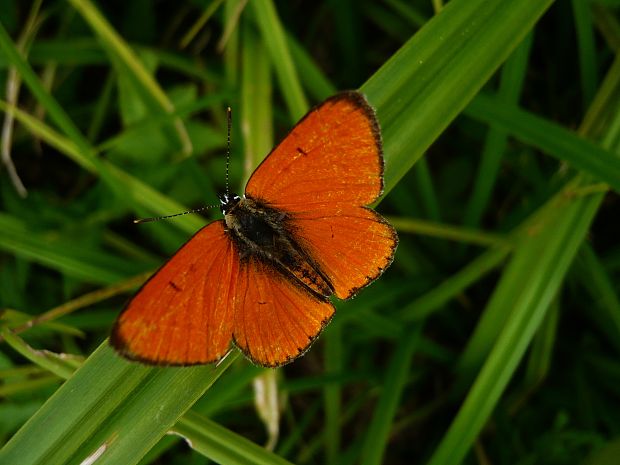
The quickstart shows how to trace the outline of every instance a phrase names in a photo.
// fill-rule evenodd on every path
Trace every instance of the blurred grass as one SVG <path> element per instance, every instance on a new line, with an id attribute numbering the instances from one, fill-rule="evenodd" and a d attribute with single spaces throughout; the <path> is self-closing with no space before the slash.
<path id="1" fill-rule="evenodd" d="M 618 212 L 619 162 L 620 28 L 616 2 L 499 0 L 321 2 L 303 9 L 288 2 L 232 0 L 157 4 L 136 0 L 116 9 L 86 0 L 36 5 L 32 10 L 41 26 L 32 32 L 27 56 L 18 45 L 30 8 L 15 0 L 0 3 L 0 90 L 22 78 L 18 105 L 0 96 L 0 111 L 15 118 L 10 155 L 30 195 L 22 200 L 3 169 L 0 196 L 0 336 L 0 463 L 62 464 L 97 458 L 97 463 L 254 463 L 497 463 L 604 464 L 618 443 L 620 418 L 615 405 L 620 394 L 620 328 Z M 131 217 L 161 215 L 216 202 L 215 191 L 223 189 L 227 104 L 233 108 L 231 188 L 236 191 L 272 146 L 312 104 L 342 88 L 360 87 L 377 111 L 384 134 L 386 196 L 380 206 L 401 234 L 395 263 L 385 275 L 351 302 L 338 303 L 337 316 L 310 354 L 284 369 L 279 388 L 289 397 L 280 413 L 280 443 L 272 453 L 260 447 L 268 437 L 253 409 L 251 379 L 261 371 L 233 353 L 218 367 L 150 368 L 120 360 L 104 342 L 127 293 L 206 220 L 198 215 L 134 227 Z"/>

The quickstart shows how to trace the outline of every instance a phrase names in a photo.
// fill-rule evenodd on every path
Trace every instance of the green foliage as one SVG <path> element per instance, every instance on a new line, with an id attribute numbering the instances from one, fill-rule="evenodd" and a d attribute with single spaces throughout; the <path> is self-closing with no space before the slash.
<path id="1" fill-rule="evenodd" d="M 0 464 L 79 464 L 88 459 L 100 464 L 215 463 L 442 464 L 608 464 L 617 456 L 620 418 L 616 405 L 620 390 L 620 251 L 617 216 L 620 181 L 620 26 L 617 1 L 498 0 L 315 2 L 244 0 L 177 2 L 134 1 L 116 5 L 88 0 L 18 2 L 0 1 L 0 110 L 5 125 L 0 193 Z M 131 218 L 165 215 L 216 202 L 216 192 L 224 187 L 227 105 L 233 108 L 231 185 L 240 189 L 256 164 L 310 106 L 340 89 L 360 87 L 377 111 L 384 139 L 386 193 L 378 207 L 397 227 L 401 239 L 394 264 L 382 278 L 351 301 L 340 302 L 333 322 L 305 357 L 279 370 L 280 432 L 274 452 L 262 448 L 268 435 L 253 406 L 253 381 L 262 371 L 234 352 L 217 367 L 153 368 L 121 360 L 104 341 L 129 292 L 207 220 L 193 213 L 167 222 L 133 225 Z"/>

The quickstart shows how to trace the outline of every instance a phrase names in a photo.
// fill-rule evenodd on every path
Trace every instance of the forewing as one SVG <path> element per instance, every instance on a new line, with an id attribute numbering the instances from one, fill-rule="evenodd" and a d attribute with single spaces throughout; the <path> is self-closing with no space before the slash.
<path id="1" fill-rule="evenodd" d="M 276 367 L 290 362 L 304 353 L 329 321 L 335 311 L 329 300 L 314 294 L 275 270 L 269 265 L 254 257 L 249 257 L 242 262 L 236 285 L 236 294 L 234 308 L 234 343 L 250 359 L 259 366 Z"/>
<path id="2" fill-rule="evenodd" d="M 232 243 L 224 231 L 224 223 L 220 220 L 209 224 L 197 233 L 157 272 L 143 286 L 128 304 L 116 322 L 111 335 L 111 343 L 116 350 L 128 358 L 152 364 L 171 365 L 189 365 L 215 362 L 225 355 L 232 339 L 233 317 L 231 301 L 232 286 L 239 270 L 239 259 Z"/>
<path id="3" fill-rule="evenodd" d="M 291 222 L 297 238 L 304 248 L 313 258 L 330 281 L 338 298 L 347 299 L 377 278 L 392 262 L 398 239 L 395 230 L 375 211 L 362 207 L 349 207 L 348 209 L 326 208 L 315 211 L 301 212 L 297 213 Z"/>
<path id="4" fill-rule="evenodd" d="M 357 92 L 343 92 L 332 97 L 313 109 L 299 122 L 282 142 L 272 151 L 251 176 L 246 188 L 246 196 L 262 199 L 274 207 L 290 212 L 304 211 L 327 205 L 367 205 L 374 201 L 382 192 L 383 159 L 381 149 L 380 130 L 373 110 L 366 101 L 363 95 Z"/>

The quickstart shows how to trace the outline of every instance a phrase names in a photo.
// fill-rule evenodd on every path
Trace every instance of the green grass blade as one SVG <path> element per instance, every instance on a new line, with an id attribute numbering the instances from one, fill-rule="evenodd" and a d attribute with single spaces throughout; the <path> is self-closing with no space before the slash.
<path id="1" fill-rule="evenodd" d="M 236 465 L 292 465 L 288 461 L 241 436 L 221 426 L 198 413 L 190 411 L 180 419 L 172 429 L 172 431 L 188 440 L 194 449 L 217 463 Z"/>
<path id="2" fill-rule="evenodd" d="M 598 82 L 597 71 L 597 59 L 595 49 L 595 41 L 591 11 L 592 3 L 587 0 L 572 0 L 572 4 L 575 24 L 575 28 L 577 35 L 582 93 L 582 97 L 584 108 L 587 108 L 595 95 Z"/>
<path id="3" fill-rule="evenodd" d="M 123 64 L 118 70 L 121 74 L 127 72 L 138 84 L 136 88 L 141 91 L 141 95 L 150 107 L 169 113 L 174 112 L 174 107 L 168 97 L 150 73 L 146 70 L 141 61 L 122 38 L 111 26 L 90 0 L 70 0 L 70 2 L 89 24 L 100 39 L 104 47 L 113 57 L 113 63 Z M 193 150 L 185 127 L 180 119 L 175 119 L 174 124 L 184 154 L 189 155 Z"/>
<path id="4" fill-rule="evenodd" d="M 521 230 L 520 241 L 511 260 L 493 294 L 481 320 L 462 357 L 460 367 L 465 373 L 465 380 L 472 375 L 478 365 L 483 364 L 457 415 L 432 457 L 431 465 L 456 464 L 462 461 L 491 414 L 557 294 L 568 270 L 584 240 L 603 198 L 603 192 L 580 198 L 571 194 L 580 185 L 590 185 L 590 178 L 577 177 L 537 212 L 530 217 L 534 228 Z M 599 126 L 601 119 L 608 122 L 602 147 L 617 149 L 618 134 L 620 130 L 620 116 L 615 100 L 607 99 L 603 105 L 598 102 L 601 95 L 617 95 L 620 88 L 620 73 L 614 63 L 585 120 L 588 130 L 582 129 L 583 133 L 589 134 Z M 606 105 L 615 110 L 615 117 L 609 122 Z"/>
<path id="5" fill-rule="evenodd" d="M 96 457 L 99 464 L 134 464 L 170 429 L 181 416 L 236 359 L 239 352 L 234 352 L 217 367 L 155 368 L 128 362 L 118 357 L 105 342 L 88 359 L 5 446 L 0 452 L 0 463 L 53 465 L 77 464 Z"/>
<path id="6" fill-rule="evenodd" d="M 266 48 L 246 20 L 243 24 L 242 53 L 243 72 L 241 85 L 242 111 L 241 120 L 242 134 L 244 142 L 244 174 L 241 189 L 249 178 L 251 174 L 273 147 L 271 69 Z"/>
<path id="7" fill-rule="evenodd" d="M 386 372 L 382 391 L 371 422 L 366 432 L 366 436 L 362 450 L 361 465 L 383 464 L 382 458 L 389 441 L 389 436 L 400 399 L 410 373 L 411 361 L 420 341 L 423 326 L 419 324 L 413 332 L 406 331 L 401 338 L 392 356 Z"/>
<path id="8" fill-rule="evenodd" d="M 0 48 L 11 64 L 18 72 L 20 76 L 27 85 L 39 103 L 45 107 L 48 112 L 51 119 L 72 141 L 87 154 L 89 145 L 87 140 L 82 134 L 60 105 L 49 94 L 40 83 L 39 79 L 32 69 L 22 57 L 0 21 Z"/>
<path id="9" fill-rule="evenodd" d="M 482 216 L 489 203 L 496 180 L 500 169 L 501 163 L 507 144 L 508 137 L 505 131 L 490 127 L 486 138 L 471 196 L 467 205 L 463 221 L 466 226 L 478 226 Z M 532 34 L 530 34 L 515 51 L 502 68 L 500 85 L 497 94 L 498 99 L 509 104 L 517 104 L 527 69 L 527 63 L 532 42 Z"/>
<path id="10" fill-rule="evenodd" d="M 390 190 L 421 156 L 458 113 L 463 109 L 500 65 L 517 46 L 552 2 L 551 0 L 453 0 L 432 19 L 367 81 L 361 89 L 376 107 L 383 129 L 386 169 L 385 173 L 386 191 Z"/>
<path id="11" fill-rule="evenodd" d="M 132 206 L 140 205 L 157 216 L 188 210 L 178 203 L 158 192 L 138 179 L 123 171 L 107 161 L 97 161 L 88 154 L 95 151 L 89 148 L 84 151 L 70 140 L 58 134 L 39 120 L 14 107 L 7 106 L 4 102 L 0 101 L 0 109 L 14 114 L 16 118 L 33 133 L 52 146 L 56 148 L 88 171 L 98 174 L 105 172 L 107 184 L 113 184 L 115 190 L 123 191 L 123 198 Z M 174 225 L 190 233 L 194 232 L 205 224 L 205 220 L 197 215 L 186 215 L 178 218 Z"/>
<path id="12" fill-rule="evenodd" d="M 491 248 L 475 259 L 456 273 L 429 291 L 402 308 L 401 313 L 402 318 L 408 321 L 416 320 L 420 320 L 432 313 L 441 309 L 443 305 L 450 301 L 466 289 L 502 263 L 510 253 L 511 249 L 510 245 L 504 245 Z"/>
<path id="13" fill-rule="evenodd" d="M 302 89 L 288 46 L 285 33 L 272 0 L 255 0 L 250 2 L 254 12 L 261 35 L 271 57 L 272 66 L 276 73 L 281 90 L 288 107 L 292 122 L 298 121 L 308 110 L 308 104 Z"/>
<path id="14" fill-rule="evenodd" d="M 589 244 L 584 244 L 574 270 L 576 277 L 587 290 L 594 304 L 592 308 L 587 310 L 588 316 L 595 319 L 600 329 L 607 335 L 609 343 L 614 345 L 620 351 L 620 299 L 614 287 L 614 283 L 613 276 L 606 271 L 599 258 Z"/>
<path id="15" fill-rule="evenodd" d="M 620 160 L 609 151 L 565 128 L 513 106 L 504 104 L 493 98 L 486 95 L 478 95 L 468 108 L 466 114 L 503 130 L 522 141 L 533 145 L 546 153 L 570 164 L 577 169 L 585 171 L 599 180 L 608 184 L 617 191 L 620 191 Z"/>
<path id="16" fill-rule="evenodd" d="M 58 240 L 34 233 L 17 219 L 5 214 L 0 214 L 0 249 L 59 271 L 67 275 L 87 282 L 99 284 L 112 284 L 133 274 L 144 270 L 140 264 L 112 256 L 108 253 L 94 250 L 90 247 L 82 246 L 74 241 L 64 241 Z"/>
<path id="17" fill-rule="evenodd" d="M 580 200 L 560 209 L 555 219 L 547 224 L 544 231 L 519 247 L 507 268 L 493 298 L 494 303 L 503 301 L 504 312 L 509 316 L 491 351 L 457 415 L 429 462 L 432 465 L 447 465 L 461 463 L 488 419 L 546 313 L 561 284 L 568 269 L 587 232 L 601 199 L 600 195 L 594 199 Z"/>

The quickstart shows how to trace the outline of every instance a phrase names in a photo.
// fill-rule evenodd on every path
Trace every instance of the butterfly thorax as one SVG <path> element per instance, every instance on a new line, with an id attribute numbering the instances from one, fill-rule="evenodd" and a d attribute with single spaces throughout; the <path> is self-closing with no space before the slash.
<path id="1" fill-rule="evenodd" d="M 285 277 L 294 281 L 313 293 L 323 297 L 328 297 L 334 293 L 333 286 L 315 261 L 304 249 L 290 224 L 288 213 L 268 206 L 265 202 L 247 197 L 241 198 L 235 195 L 225 199 L 221 195 L 222 209 L 224 214 L 227 231 L 234 243 L 242 263 L 251 259 L 256 259 Z"/>

